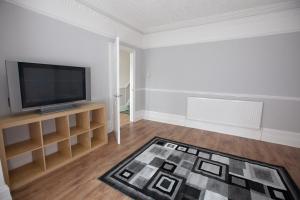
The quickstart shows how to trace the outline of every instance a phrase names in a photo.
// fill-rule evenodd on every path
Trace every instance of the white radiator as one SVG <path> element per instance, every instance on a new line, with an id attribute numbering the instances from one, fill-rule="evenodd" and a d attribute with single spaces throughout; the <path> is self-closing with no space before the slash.
<path id="1" fill-rule="evenodd" d="M 239 127 L 256 129 L 260 129 L 261 121 L 262 114 L 263 102 L 244 101 L 236 100 L 214 99 L 210 98 L 188 97 L 187 104 L 187 119 L 219 124 L 235 126 Z"/>

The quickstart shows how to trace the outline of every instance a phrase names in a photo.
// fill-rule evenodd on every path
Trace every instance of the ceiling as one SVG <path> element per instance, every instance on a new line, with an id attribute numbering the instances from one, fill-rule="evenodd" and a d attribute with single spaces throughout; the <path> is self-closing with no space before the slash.
<path id="1" fill-rule="evenodd" d="M 76 0 L 79 2 L 90 8 L 123 24 L 141 33 L 149 33 L 169 30 L 192 26 L 224 20 L 260 14 L 273 11 L 296 7 L 300 7 L 300 0 Z"/>

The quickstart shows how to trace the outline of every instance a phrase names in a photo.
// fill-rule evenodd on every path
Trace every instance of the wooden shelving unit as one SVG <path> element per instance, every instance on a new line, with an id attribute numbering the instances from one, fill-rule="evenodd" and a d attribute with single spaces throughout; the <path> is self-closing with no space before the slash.
<path id="1" fill-rule="evenodd" d="M 94 103 L 84 105 L 77 108 L 61 112 L 45 114 L 43 115 L 34 113 L 14 116 L 6 118 L 0 119 L 0 154 L 3 167 L 3 172 L 5 180 L 12 190 L 19 188 L 36 179 L 90 152 L 96 148 L 107 144 L 106 113 L 104 105 Z M 8 129 L 13 129 L 19 126 L 26 126 L 28 131 L 23 133 L 28 135 L 25 140 L 12 144 L 8 144 L 7 139 L 9 135 L 12 131 Z M 28 153 L 33 160 L 15 168 L 10 168 L 10 163 L 18 163 L 18 159 L 23 159 Z M 45 127 L 48 120 L 54 120 L 54 132 L 47 133 Z M 57 150 L 48 154 L 48 149 L 52 149 L 54 145 Z M 75 118 L 75 126 L 70 125 L 71 118 Z M 76 139 L 76 143 L 72 145 L 70 139 Z"/>

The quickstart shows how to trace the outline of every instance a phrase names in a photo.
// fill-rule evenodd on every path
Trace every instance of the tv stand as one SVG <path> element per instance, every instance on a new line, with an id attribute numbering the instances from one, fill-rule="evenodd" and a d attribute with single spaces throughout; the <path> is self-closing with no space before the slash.
<path id="1" fill-rule="evenodd" d="M 78 107 L 59 112 L 44 114 L 30 113 L 32 114 L 23 114 L 0 119 L 0 156 L 3 167 L 3 174 L 7 185 L 13 190 L 20 188 L 36 179 L 49 173 L 65 165 L 74 160 L 79 158 L 104 145 L 107 144 L 107 127 L 105 106 L 103 104 L 92 103 L 82 105 Z M 18 142 L 12 143 L 6 138 L 19 138 Z M 54 131 L 49 131 L 49 122 L 53 122 Z M 53 152 L 53 146 L 55 146 L 56 151 Z M 32 158 L 28 162 L 28 157 Z"/>

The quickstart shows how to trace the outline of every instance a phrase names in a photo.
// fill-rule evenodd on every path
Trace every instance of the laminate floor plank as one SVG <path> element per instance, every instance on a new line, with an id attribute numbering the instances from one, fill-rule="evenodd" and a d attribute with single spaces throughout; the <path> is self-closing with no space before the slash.
<path id="1" fill-rule="evenodd" d="M 300 149 L 286 146 L 259 141 L 201 130 L 167 124 L 144 120 L 141 120 L 135 123 L 131 123 L 126 125 L 121 128 L 121 145 L 116 144 L 113 133 L 109 135 L 109 140 L 108 144 L 73 162 L 45 176 L 38 179 L 22 188 L 12 192 L 13 199 L 20 200 L 69 200 L 89 200 L 110 199 L 126 200 L 130 198 L 118 191 L 102 182 L 97 180 L 97 178 L 142 146 L 155 136 L 162 137 L 197 146 L 211 149 L 272 164 L 284 166 L 300 188 Z"/>

